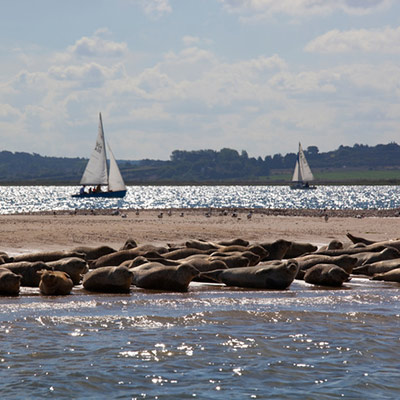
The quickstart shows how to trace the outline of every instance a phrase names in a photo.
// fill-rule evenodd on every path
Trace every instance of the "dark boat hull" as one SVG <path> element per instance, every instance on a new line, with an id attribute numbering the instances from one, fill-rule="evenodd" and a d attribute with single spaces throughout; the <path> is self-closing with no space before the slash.
<path id="1" fill-rule="evenodd" d="M 297 182 L 290 185 L 290 187 L 291 189 L 295 190 L 299 189 L 300 190 L 312 190 L 316 189 L 316 186 L 307 184 L 302 182 Z"/>
<path id="2" fill-rule="evenodd" d="M 74 198 L 123 198 L 126 194 L 127 190 L 120 190 L 122 191 L 106 192 L 95 192 L 91 193 L 75 194 L 71 196 Z"/>

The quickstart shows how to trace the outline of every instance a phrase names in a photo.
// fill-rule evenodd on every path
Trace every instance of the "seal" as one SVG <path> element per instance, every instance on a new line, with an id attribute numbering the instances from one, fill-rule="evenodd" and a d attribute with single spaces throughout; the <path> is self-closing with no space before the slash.
<path id="1" fill-rule="evenodd" d="M 237 239 L 219 241 L 217 244 L 221 246 L 227 246 L 236 245 L 243 246 L 247 247 L 249 244 L 250 243 L 246 240 L 239 238 L 235 238 Z"/>
<path id="2" fill-rule="evenodd" d="M 199 271 L 190 263 L 183 263 L 178 266 L 166 266 L 162 264 L 153 262 L 130 269 L 133 273 L 133 284 L 138 287 L 146 289 L 160 290 L 184 292 L 188 290 L 188 286 L 193 279 L 199 275 Z"/>
<path id="3" fill-rule="evenodd" d="M 86 261 L 80 258 L 74 257 L 64 258 L 59 260 L 45 263 L 50 267 L 56 271 L 62 271 L 68 274 L 72 280 L 74 285 L 78 285 L 81 281 L 82 277 L 88 270 L 88 265 Z"/>
<path id="4" fill-rule="evenodd" d="M 291 246 L 291 242 L 283 239 L 279 239 L 273 242 L 263 242 L 259 244 L 268 252 L 268 256 L 264 257 L 261 261 L 275 260 L 279 260 L 283 259 L 286 255 L 287 251 L 290 247 Z"/>
<path id="5" fill-rule="evenodd" d="M 219 260 L 224 262 L 228 268 L 238 268 L 245 267 L 249 266 L 249 260 L 248 258 L 241 255 L 229 255 L 229 253 L 225 253 L 227 254 L 226 256 L 218 255 L 211 255 L 209 259 L 212 261 Z"/>
<path id="6" fill-rule="evenodd" d="M 181 264 L 187 263 L 191 264 L 193 266 L 200 272 L 205 272 L 214 270 L 219 269 L 226 269 L 228 268 L 226 264 L 221 260 L 213 260 L 209 258 L 199 257 L 191 257 L 189 261 L 185 259 L 183 263 Z"/>
<path id="7" fill-rule="evenodd" d="M 87 260 L 94 260 L 102 256 L 116 252 L 116 250 L 108 246 L 104 245 L 102 246 L 92 247 L 86 246 L 82 246 L 76 247 L 71 251 L 85 254 Z"/>
<path id="8" fill-rule="evenodd" d="M 400 258 L 395 258 L 397 259 L 379 261 L 369 264 L 365 264 L 354 269 L 353 274 L 357 275 L 361 274 L 363 275 L 372 276 L 376 274 L 382 274 L 398 268 L 400 268 Z"/>
<path id="9" fill-rule="evenodd" d="M 358 261 L 357 258 L 350 256 L 346 255 L 336 256 L 330 256 L 315 254 L 311 255 L 304 256 L 296 259 L 299 264 L 299 270 L 296 279 L 304 279 L 304 275 L 306 271 L 315 265 L 320 264 L 333 264 L 338 266 L 345 270 L 350 275 Z"/>
<path id="10" fill-rule="evenodd" d="M 20 262 L 6 263 L 1 266 L 2 268 L 6 268 L 14 273 L 22 276 L 20 286 L 29 287 L 38 287 L 40 282 L 40 276 L 36 273 L 41 270 L 51 270 L 51 268 L 46 264 L 42 262 L 34 262 L 22 261 Z"/>
<path id="11" fill-rule="evenodd" d="M 189 248 L 196 248 L 200 250 L 215 250 L 219 248 L 219 246 L 218 245 L 211 242 L 200 240 L 189 240 L 185 242 L 185 246 Z"/>
<path id="12" fill-rule="evenodd" d="M 66 272 L 60 271 L 54 271 L 42 270 L 37 272 L 38 275 L 40 275 L 40 279 L 39 288 L 41 293 L 45 295 L 66 295 L 70 294 L 74 284 L 72 280 Z"/>
<path id="13" fill-rule="evenodd" d="M 375 244 L 377 242 L 364 238 L 355 236 L 350 233 L 347 233 L 346 235 L 354 245 L 355 244 L 361 243 L 367 245 Z"/>
<path id="14" fill-rule="evenodd" d="M 288 259 L 295 258 L 303 255 L 308 253 L 312 253 L 316 251 L 318 247 L 310 243 L 308 243 L 296 242 L 292 241 L 290 246 L 287 250 L 285 254 L 285 258 Z"/>
<path id="15" fill-rule="evenodd" d="M 381 261 L 386 260 L 390 260 L 400 258 L 400 251 L 394 248 L 390 247 L 385 247 L 382 251 L 378 252 L 364 252 L 351 255 L 357 259 L 357 267 L 365 264 L 370 264 Z"/>
<path id="16" fill-rule="evenodd" d="M 348 281 L 349 279 L 349 274 L 341 268 L 333 264 L 317 264 L 306 271 L 304 277 L 305 282 L 310 283 L 316 285 L 337 287 L 342 286 L 343 282 Z"/>
<path id="17" fill-rule="evenodd" d="M 123 266 L 119 266 L 115 267 L 101 267 L 91 270 L 84 275 L 82 284 L 85 289 L 89 291 L 112 293 L 129 293 L 131 284 L 132 284 L 133 274 L 129 269 Z"/>
<path id="18" fill-rule="evenodd" d="M 273 289 L 282 290 L 288 288 L 295 278 L 298 270 L 298 263 L 294 260 L 289 260 L 278 263 L 273 263 L 261 266 L 253 267 L 246 267 L 223 270 L 217 270 L 200 274 L 200 277 L 205 277 L 226 285 L 246 288 L 269 289 Z"/>
<path id="19" fill-rule="evenodd" d="M 0 257 L 3 262 L 1 263 L 6 263 L 13 262 L 14 258 L 8 255 L 6 252 L 0 251 Z"/>
<path id="20" fill-rule="evenodd" d="M 18 262 L 22 261 L 35 262 L 39 261 L 44 262 L 48 262 L 58 260 L 62 258 L 71 257 L 79 257 L 85 259 L 85 254 L 74 251 L 49 251 L 47 252 L 41 252 L 25 254 L 22 254 L 14 257 L 13 262 Z"/>
<path id="21" fill-rule="evenodd" d="M 343 249 L 344 247 L 343 243 L 340 241 L 336 239 L 332 239 L 326 246 L 322 246 L 319 250 L 319 251 L 328 250 L 334 250 Z"/>
<path id="22" fill-rule="evenodd" d="M 151 245 L 143 245 L 131 249 L 118 251 L 114 253 L 108 254 L 98 258 L 98 259 L 93 262 L 89 262 L 90 269 L 95 269 L 100 267 L 109 266 L 118 266 L 122 263 L 127 260 L 132 260 L 138 256 L 142 256 L 147 257 L 147 256 L 156 257 L 161 257 L 161 253 L 165 253 L 166 247 L 159 247 Z"/>
<path id="23" fill-rule="evenodd" d="M 400 282 L 400 268 L 397 268 L 392 270 L 382 273 L 376 274 L 370 279 L 373 280 L 377 280 L 393 282 Z"/>
<path id="24" fill-rule="evenodd" d="M 225 246 L 218 249 L 218 253 L 243 253 L 247 251 L 252 253 L 255 254 L 260 257 L 260 260 L 263 259 L 269 255 L 268 251 L 264 249 L 265 248 L 260 245 L 244 246 L 234 245 L 230 245 L 232 246 Z"/>
<path id="25" fill-rule="evenodd" d="M 134 239 L 130 238 L 128 238 L 125 242 L 123 246 L 118 250 L 122 251 L 120 250 L 125 250 L 132 249 L 138 247 L 137 244 L 137 243 Z"/>
<path id="26" fill-rule="evenodd" d="M 260 261 L 260 256 L 259 256 L 255 254 L 250 251 L 245 251 L 241 252 L 237 251 L 238 252 L 216 252 L 212 253 L 210 257 L 218 257 L 221 259 L 223 259 L 227 257 L 239 257 L 243 258 L 243 257 L 248 259 L 248 263 L 247 266 L 253 266 L 257 265 Z M 243 265 L 241 266 L 245 266 L 247 265 Z"/>
<path id="27" fill-rule="evenodd" d="M 178 249 L 162 254 L 163 257 L 170 260 L 181 260 L 193 255 L 200 254 L 210 254 L 215 250 L 213 249 L 206 250 L 202 250 L 195 248 L 189 248 L 186 247 Z"/>
<path id="28" fill-rule="evenodd" d="M 20 288 L 20 284 L 22 277 L 21 275 L 13 273 L 13 272 L 6 268 L 0 268 L 0 294 L 3 295 L 14 296 L 19 294 Z"/>

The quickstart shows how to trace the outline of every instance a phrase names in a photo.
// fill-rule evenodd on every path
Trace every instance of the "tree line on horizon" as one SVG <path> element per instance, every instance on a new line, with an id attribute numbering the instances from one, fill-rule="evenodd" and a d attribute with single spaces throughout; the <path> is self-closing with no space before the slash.
<path id="1" fill-rule="evenodd" d="M 194 151 L 174 150 L 167 161 L 145 159 L 138 161 L 122 160 L 118 161 L 123 177 L 127 183 L 200 182 L 220 183 L 227 182 L 264 181 L 277 170 L 293 170 L 296 160 L 297 154 L 293 153 L 269 155 L 264 157 L 249 157 L 245 149 L 240 152 L 226 147 L 218 151 L 214 150 L 198 150 Z M 0 182 L 9 183 L 44 184 L 48 183 L 61 184 L 75 184 L 79 181 L 87 162 L 85 158 L 48 157 L 33 153 L 0 151 Z M 317 146 L 309 146 L 304 152 L 312 169 L 357 169 L 400 168 L 400 146 L 394 142 L 372 146 L 357 144 L 353 146 L 340 146 L 336 150 L 320 153 Z"/>

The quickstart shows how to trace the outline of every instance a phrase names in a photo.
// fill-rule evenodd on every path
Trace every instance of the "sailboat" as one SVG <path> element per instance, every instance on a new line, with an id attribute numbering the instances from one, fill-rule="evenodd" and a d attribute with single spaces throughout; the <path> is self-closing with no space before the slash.
<path id="1" fill-rule="evenodd" d="M 101 113 L 99 113 L 99 119 L 98 134 L 94 149 L 88 162 L 80 182 L 82 186 L 80 193 L 71 195 L 72 197 L 79 198 L 90 198 L 94 197 L 105 198 L 123 198 L 127 191 L 125 184 L 114 156 L 109 144 L 108 145 L 110 160 L 109 172 L 107 166 L 107 159 L 102 118 Z M 85 186 L 96 186 L 94 190 L 85 191 Z M 107 190 L 105 191 L 101 190 L 101 185 L 107 185 Z"/>
<path id="2" fill-rule="evenodd" d="M 316 189 L 315 185 L 310 185 L 310 181 L 314 181 L 314 177 L 310 168 L 307 161 L 302 148 L 301 143 L 299 143 L 299 148 L 294 171 L 292 179 L 291 189 Z"/>

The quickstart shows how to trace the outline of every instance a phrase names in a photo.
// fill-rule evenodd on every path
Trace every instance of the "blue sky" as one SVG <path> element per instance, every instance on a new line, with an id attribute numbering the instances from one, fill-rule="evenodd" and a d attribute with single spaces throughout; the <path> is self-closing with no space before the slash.
<path id="1" fill-rule="evenodd" d="M 75 0 L 1 0 L 0 27 L 0 150 L 21 151 L 51 156 L 86 157 L 90 155 L 97 134 L 98 112 L 102 112 L 106 136 L 117 159 L 168 159 L 173 149 L 190 150 L 232 148 L 256 157 L 296 151 L 299 140 L 305 148 L 313 144 L 323 151 L 335 150 L 339 145 L 369 144 L 400 142 L 400 1 L 391 0 Z"/>

